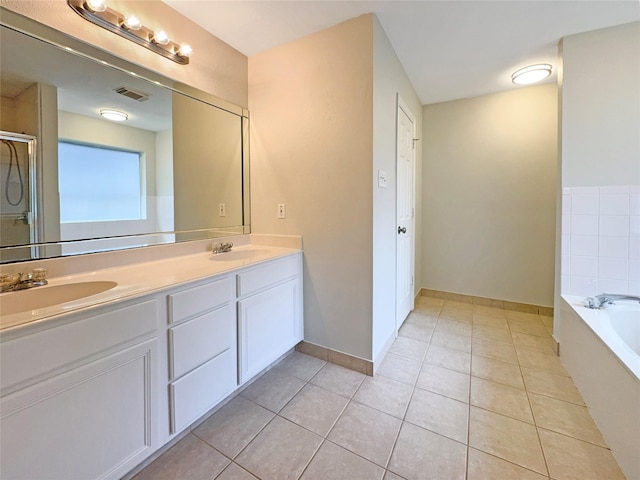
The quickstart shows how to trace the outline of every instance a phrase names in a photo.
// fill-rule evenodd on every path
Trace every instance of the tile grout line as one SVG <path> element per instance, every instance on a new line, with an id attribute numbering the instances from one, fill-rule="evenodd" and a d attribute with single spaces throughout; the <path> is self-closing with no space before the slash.
<path id="1" fill-rule="evenodd" d="M 426 360 L 427 353 L 430 347 L 433 335 L 433 331 L 427 343 L 427 348 L 422 356 L 422 360 L 414 384 L 413 382 L 411 394 L 407 403 L 407 407 L 405 409 L 404 414 L 401 420 L 400 427 L 397 432 L 385 466 L 385 474 L 390 471 L 389 469 L 390 462 L 397 445 L 398 440 L 406 420 L 405 420 L 412 400 L 415 393 L 417 383 L 424 364 Z M 393 474 L 401 476 L 392 471 Z M 433 330 L 435 332 L 435 326 Z M 439 317 L 440 310 L 438 314 Z M 437 327 L 437 320 L 436 325 Z"/>
<path id="2" fill-rule="evenodd" d="M 290 402 L 310 381 L 305 381 L 303 386 L 295 392 L 291 399 L 285 403 L 285 405 L 275 412 L 263 406 L 258 404 L 252 400 L 243 396 L 241 391 L 238 395 L 242 397 L 243 399 L 252 403 L 274 414 L 274 416 L 254 435 L 251 438 L 243 448 L 231 459 L 232 463 L 238 463 L 234 460 L 239 457 L 260 434 L 278 417 L 287 421 L 291 421 L 279 415 L 279 414 Z M 256 473 L 252 472 L 240 464 L 237 465 L 250 473 L 260 480 L 260 478 Z M 304 381 L 292 375 L 287 374 L 284 372 L 279 372 L 285 375 Z M 323 368 L 321 367 L 313 376 L 312 378 Z M 296 425 L 294 422 L 290 422 Z"/>
<path id="3" fill-rule="evenodd" d="M 412 385 L 412 390 L 403 415 L 401 419 L 400 425 L 397 431 L 384 468 L 385 472 L 389 471 L 389 466 L 398 441 L 399 437 L 404 425 L 407 413 L 415 392 L 417 383 L 420 373 L 422 366 L 422 362 L 415 380 Z M 428 349 L 428 346 L 423 356 L 423 361 L 425 357 Z M 427 344 L 430 345 L 430 342 Z"/>
<path id="4" fill-rule="evenodd" d="M 295 392 L 293 396 L 276 412 L 274 417 L 267 425 L 271 423 L 276 417 L 278 417 L 314 434 L 319 436 L 322 440 L 306 464 L 297 478 L 299 479 L 307 469 L 312 461 L 315 457 L 326 440 L 326 437 L 321 436 L 305 427 L 282 416 L 280 414 L 293 400 L 310 382 L 324 367 L 327 363 L 325 360 L 325 364 L 321 367 L 307 380 L 301 379 L 298 377 L 282 372 L 282 373 L 306 382 L 299 390 Z M 248 446 L 257 436 L 257 435 L 246 445 Z M 338 414 L 338 418 L 342 415 L 342 410 L 339 416 Z M 327 436 L 330 431 L 332 429 L 328 429 Z M 267 426 L 265 426 L 261 431 Z"/>
<path id="5" fill-rule="evenodd" d="M 467 437 L 465 469 L 465 480 L 468 480 L 469 476 L 469 468 L 470 448 L 471 412 L 471 385 L 472 377 L 471 373 L 473 368 L 473 340 L 471 343 L 470 367 L 469 378 L 468 408 L 467 411 L 468 415 L 467 424 Z M 473 323 L 472 328 L 473 330 Z"/>
<path id="6" fill-rule="evenodd" d="M 531 400 L 527 386 L 522 369 L 520 358 L 517 354 L 517 348 L 516 351 L 516 355 L 518 359 L 518 368 L 524 387 L 526 397 L 530 408 L 535 430 L 539 445 L 541 451 L 547 474 L 547 478 L 551 478 L 550 468 L 540 436 L 537 423 L 536 417 Z M 511 326 L 508 322 L 508 328 L 511 335 Z M 515 342 L 514 345 L 515 348 Z"/>
<path id="7" fill-rule="evenodd" d="M 326 364 L 326 363 L 308 379 L 300 390 L 294 394 L 290 400 L 284 405 L 276 415 L 277 416 L 285 420 L 289 421 L 295 425 L 300 427 L 310 432 L 310 430 L 280 415 L 280 414 L 293 400 L 306 386 L 310 384 L 311 379 L 312 379 L 323 369 Z M 326 436 L 319 436 L 322 440 L 314 452 L 309 459 L 297 478 L 301 478 L 309 467 L 311 463 L 318 453 L 326 441 Z M 336 420 L 343 414 L 344 408 L 337 417 Z M 327 437 L 333 427 L 333 426 L 326 433 Z M 317 435 L 317 433 L 313 432 L 312 433 Z"/>

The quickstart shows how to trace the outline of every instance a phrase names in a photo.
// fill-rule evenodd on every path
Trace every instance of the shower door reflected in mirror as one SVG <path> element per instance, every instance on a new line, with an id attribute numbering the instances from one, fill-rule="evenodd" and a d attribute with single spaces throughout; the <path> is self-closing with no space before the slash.
<path id="1" fill-rule="evenodd" d="M 0 131 L 0 247 L 29 244 L 34 242 L 37 237 L 37 189 L 35 183 L 35 137 L 11 132 Z M 24 258 L 15 258 L 16 261 Z"/>

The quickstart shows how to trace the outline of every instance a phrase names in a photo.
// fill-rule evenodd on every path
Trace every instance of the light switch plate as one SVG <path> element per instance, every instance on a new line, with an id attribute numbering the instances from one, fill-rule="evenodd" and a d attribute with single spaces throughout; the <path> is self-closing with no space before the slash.
<path id="1" fill-rule="evenodd" d="M 381 188 L 387 188 L 387 172 L 383 170 L 378 170 L 378 187 Z"/>

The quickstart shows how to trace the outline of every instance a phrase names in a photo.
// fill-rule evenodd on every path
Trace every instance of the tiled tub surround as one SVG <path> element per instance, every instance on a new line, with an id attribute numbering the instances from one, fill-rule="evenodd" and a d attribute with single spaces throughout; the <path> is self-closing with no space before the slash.
<path id="1" fill-rule="evenodd" d="M 626 186 L 572 187 L 563 187 L 562 204 L 561 291 L 564 295 L 592 296 L 603 292 L 612 293 L 624 293 L 640 295 L 640 185 Z"/>
<path id="2" fill-rule="evenodd" d="M 158 479 L 305 479 L 394 480 L 401 479 L 599 479 L 615 480 L 624 478 L 570 377 L 553 350 L 551 318 L 498 308 L 420 296 L 415 308 L 373 378 L 294 351 L 138 474 L 135 480 Z"/>

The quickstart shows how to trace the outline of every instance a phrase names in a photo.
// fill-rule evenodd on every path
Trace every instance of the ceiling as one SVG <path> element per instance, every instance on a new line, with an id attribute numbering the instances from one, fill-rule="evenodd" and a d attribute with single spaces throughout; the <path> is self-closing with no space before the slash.
<path id="1" fill-rule="evenodd" d="M 142 78 L 133 76 L 114 68 L 109 68 L 96 61 L 85 58 L 10 29 L 3 27 L 0 48 L 0 57 L 2 61 L 0 89 L 0 96 L 13 99 L 35 83 L 43 83 L 57 88 L 58 109 L 98 120 L 102 120 L 98 113 L 101 107 L 125 111 L 129 116 L 127 126 L 153 131 L 163 131 L 171 128 L 172 95 L 170 90 L 156 85 Z M 146 101 L 140 102 L 114 92 L 121 87 L 150 95 Z"/>
<path id="2" fill-rule="evenodd" d="M 510 79 L 511 73 L 521 67 L 542 62 L 557 66 L 557 43 L 563 36 L 640 20 L 640 3 L 636 0 L 613 0 L 471 1 L 373 1 L 309 0 L 287 1 L 263 0 L 162 0 L 167 4 L 247 56 L 253 55 L 368 12 L 376 14 L 422 103 L 427 104 L 497 92 L 515 88 Z M 546 82 L 555 82 L 555 74 Z"/>

